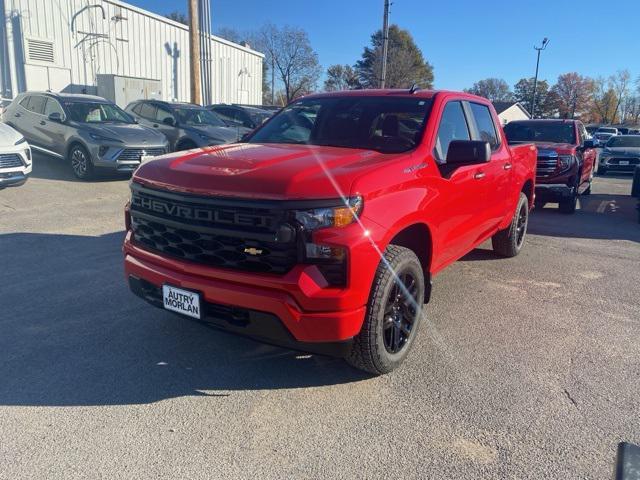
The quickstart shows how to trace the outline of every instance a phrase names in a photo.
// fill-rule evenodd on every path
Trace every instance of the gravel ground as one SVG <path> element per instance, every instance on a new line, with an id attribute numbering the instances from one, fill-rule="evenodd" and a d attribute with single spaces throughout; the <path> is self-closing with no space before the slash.
<path id="1" fill-rule="evenodd" d="M 120 248 L 123 235 L 122 209 L 127 197 L 127 180 L 109 177 L 93 183 L 75 182 L 62 162 L 36 155 L 34 175 L 24 187 L 0 191 L 0 296 L 3 304 L 0 326 L 0 479 L 291 478 L 611 478 L 617 442 L 624 440 L 640 443 L 640 307 L 640 230 L 628 176 L 596 178 L 593 195 L 584 198 L 576 216 L 561 216 L 552 204 L 533 214 L 525 250 L 516 259 L 497 259 L 485 244 L 435 278 L 433 298 L 413 352 L 403 368 L 385 377 L 370 378 L 333 359 L 298 354 L 228 335 L 150 307 L 129 293 L 124 281 Z"/>

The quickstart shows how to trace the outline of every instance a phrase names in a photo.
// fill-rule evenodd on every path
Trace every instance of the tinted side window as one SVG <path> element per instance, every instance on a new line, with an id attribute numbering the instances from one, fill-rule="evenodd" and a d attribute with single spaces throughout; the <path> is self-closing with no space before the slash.
<path id="1" fill-rule="evenodd" d="M 44 114 L 46 116 L 48 116 L 53 113 L 59 113 L 64 119 L 65 115 L 64 112 L 59 102 L 51 98 L 47 98 L 46 103 Z"/>
<path id="2" fill-rule="evenodd" d="M 459 101 L 453 101 L 446 104 L 441 118 L 436 139 L 435 153 L 438 163 L 442 164 L 446 163 L 446 157 L 450 143 L 454 140 L 470 140 L 469 130 L 462 106 Z"/>
<path id="3" fill-rule="evenodd" d="M 157 109 L 156 120 L 161 123 L 167 118 L 171 118 L 172 119 L 174 118 L 172 114 L 167 110 L 163 108 L 159 107 Z"/>
<path id="4" fill-rule="evenodd" d="M 140 112 L 140 116 L 141 116 L 148 119 L 153 120 L 155 119 L 156 109 L 155 105 L 147 104 L 146 103 L 141 105 Z"/>
<path id="5" fill-rule="evenodd" d="M 141 113 L 142 104 L 136 104 L 133 108 L 132 106 L 132 111 L 138 115 L 142 114 Z"/>
<path id="6" fill-rule="evenodd" d="M 21 101 L 19 105 L 28 110 L 31 97 L 30 96 L 25 96 Z"/>
<path id="7" fill-rule="evenodd" d="M 45 105 L 46 101 L 46 98 L 38 95 L 39 96 L 32 96 L 27 109 L 34 113 L 40 114 L 44 114 Z"/>
<path id="8" fill-rule="evenodd" d="M 494 122 L 489 108 L 485 105 L 474 103 L 470 103 L 471 110 L 475 120 L 478 131 L 480 136 L 480 140 L 485 141 L 490 143 L 492 150 L 495 150 L 500 144 Z"/>
<path id="9" fill-rule="evenodd" d="M 226 122 L 236 124 L 241 123 L 237 120 L 235 112 L 233 109 L 231 109 L 223 107 L 221 108 L 216 108 L 214 111 L 226 121 Z"/>

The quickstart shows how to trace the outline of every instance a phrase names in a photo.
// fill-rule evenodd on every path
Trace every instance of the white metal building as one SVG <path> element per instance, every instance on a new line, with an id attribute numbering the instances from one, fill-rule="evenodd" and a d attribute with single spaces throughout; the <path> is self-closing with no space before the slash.
<path id="1" fill-rule="evenodd" d="M 505 125 L 510 121 L 519 120 L 526 120 L 531 118 L 530 114 L 522 104 L 518 102 L 493 102 L 494 107 L 502 124 Z"/>
<path id="2" fill-rule="evenodd" d="M 188 27 L 160 16 L 116 0 L 0 0 L 0 97 L 10 98 L 25 90 L 47 90 L 96 94 L 98 74 L 110 74 L 160 81 L 161 91 L 154 95 L 166 100 L 190 101 L 189 44 Z M 237 103 L 262 104 L 262 53 L 211 35 L 210 57 L 212 76 L 211 94 L 213 103 Z"/>

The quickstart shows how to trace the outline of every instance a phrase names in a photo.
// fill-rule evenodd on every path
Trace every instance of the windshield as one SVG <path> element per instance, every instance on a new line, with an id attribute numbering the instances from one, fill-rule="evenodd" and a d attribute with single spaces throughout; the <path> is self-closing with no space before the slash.
<path id="1" fill-rule="evenodd" d="M 517 142 L 540 142 L 561 143 L 576 144 L 576 137 L 573 123 L 548 122 L 510 122 L 504 127 L 504 131 L 510 143 Z"/>
<path id="2" fill-rule="evenodd" d="M 180 124 L 184 125 L 199 126 L 216 126 L 223 127 L 228 125 L 221 120 L 219 116 L 213 112 L 205 109 L 191 108 L 174 108 L 174 112 Z"/>
<path id="3" fill-rule="evenodd" d="M 251 111 L 250 110 L 249 115 L 254 124 L 259 126 L 271 116 L 268 112 L 255 111 Z"/>
<path id="4" fill-rule="evenodd" d="M 334 97 L 299 100 L 284 109 L 249 139 L 249 143 L 272 143 L 316 145 L 368 149 L 388 153 L 398 153 L 413 149 L 418 144 L 432 99 L 404 97 L 372 97 L 350 96 L 348 97 Z"/>
<path id="5" fill-rule="evenodd" d="M 65 105 L 72 120 L 82 123 L 125 123 L 130 124 L 134 123 L 133 119 L 124 111 L 114 104 L 94 102 L 66 102 Z"/>
<path id="6" fill-rule="evenodd" d="M 640 147 L 640 136 L 615 136 L 610 139 L 606 144 L 607 147 Z"/>
<path id="7" fill-rule="evenodd" d="M 614 134 L 618 133 L 617 132 L 617 130 L 612 128 L 602 128 L 598 129 L 597 133 Z"/>

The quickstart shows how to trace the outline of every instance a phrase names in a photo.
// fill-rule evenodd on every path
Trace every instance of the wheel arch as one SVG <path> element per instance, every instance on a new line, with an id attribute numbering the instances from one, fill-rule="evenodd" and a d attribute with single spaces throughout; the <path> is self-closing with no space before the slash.
<path id="1" fill-rule="evenodd" d="M 427 224 L 422 222 L 417 222 L 405 226 L 395 233 L 388 243 L 388 245 L 395 245 L 404 247 L 410 249 L 416 254 L 421 264 L 425 281 L 425 295 L 424 302 L 428 304 L 431 294 L 431 270 L 433 255 L 433 238 L 431 230 Z"/>
<path id="2" fill-rule="evenodd" d="M 527 179 L 524 184 L 521 190 L 521 192 L 525 194 L 525 195 L 528 199 L 529 207 L 532 208 L 534 203 L 535 194 L 534 193 L 534 183 L 532 179 Z"/>

